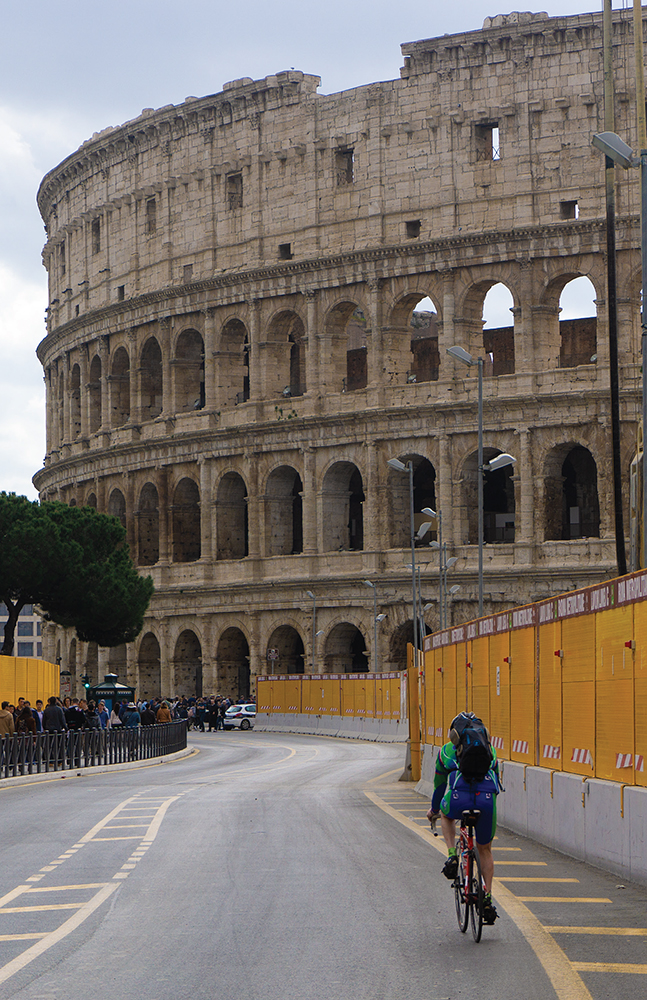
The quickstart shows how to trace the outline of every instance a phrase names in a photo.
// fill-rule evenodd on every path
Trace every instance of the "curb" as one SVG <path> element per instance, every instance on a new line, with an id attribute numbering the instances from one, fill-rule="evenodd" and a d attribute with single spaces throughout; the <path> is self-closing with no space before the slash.
<path id="1" fill-rule="evenodd" d="M 35 784 L 60 779 L 78 778 L 83 776 L 100 774 L 159 765 L 175 761 L 199 752 L 194 748 L 189 747 L 174 753 L 158 757 L 135 761 L 122 762 L 108 765 L 99 765 L 67 770 L 43 772 L 39 774 L 31 774 L 21 775 L 0 779 L 0 792 L 6 788 L 29 784 Z"/>

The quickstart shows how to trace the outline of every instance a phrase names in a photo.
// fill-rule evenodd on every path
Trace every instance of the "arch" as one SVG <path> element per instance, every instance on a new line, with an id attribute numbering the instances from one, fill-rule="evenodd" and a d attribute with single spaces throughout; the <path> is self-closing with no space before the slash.
<path id="1" fill-rule="evenodd" d="M 248 331 L 244 323 L 236 318 L 231 318 L 225 324 L 221 332 L 217 371 L 219 395 L 222 405 L 235 405 L 248 401 L 250 396 L 250 356 Z"/>
<path id="2" fill-rule="evenodd" d="M 324 477 L 322 488 L 323 543 L 324 551 L 363 550 L 363 505 L 365 498 L 361 473 L 352 462 L 342 461 L 333 464 L 327 471 Z"/>
<path id="3" fill-rule="evenodd" d="M 108 507 L 107 512 L 118 519 L 124 528 L 126 527 L 126 502 L 123 494 L 120 489 L 116 488 L 111 491 L 108 502 Z"/>
<path id="4" fill-rule="evenodd" d="M 440 360 L 438 345 L 439 326 L 438 309 L 435 302 L 425 293 L 411 290 L 397 299 L 391 311 L 390 324 L 395 339 L 404 343 L 404 332 L 406 331 L 406 342 L 411 355 L 407 365 L 408 370 L 407 381 L 411 383 L 419 383 L 437 380 L 439 376 Z"/>
<path id="5" fill-rule="evenodd" d="M 196 329 L 189 329 L 180 333 L 176 342 L 175 357 L 173 364 L 175 385 L 175 403 L 177 412 L 187 412 L 203 409 L 205 405 L 205 364 L 204 343 L 201 335 Z"/>
<path id="6" fill-rule="evenodd" d="M 388 490 L 387 501 L 389 506 L 390 544 L 392 548 L 403 548 L 410 545 L 411 526 L 410 521 L 410 490 L 409 475 L 389 468 L 388 475 Z M 419 512 L 426 506 L 436 510 L 435 469 L 429 460 L 419 455 L 398 456 L 405 466 L 410 460 L 413 464 L 414 511 Z M 436 533 L 436 524 L 417 544 L 428 544 Z M 416 512 L 414 516 L 414 526 L 416 530 L 429 518 Z"/>
<path id="7" fill-rule="evenodd" d="M 264 362 L 272 365 L 272 383 L 268 387 L 269 395 L 281 395 L 287 398 L 294 396 L 302 396 L 306 389 L 305 352 L 305 328 L 302 320 L 296 312 L 289 310 L 283 310 L 272 317 L 266 331 L 265 340 L 266 357 Z"/>
<path id="8" fill-rule="evenodd" d="M 173 537 L 172 546 L 172 556 L 173 562 L 192 562 L 200 559 L 201 549 L 200 499 L 199 488 L 193 480 L 185 477 L 177 485 L 174 492 L 172 512 Z"/>
<path id="9" fill-rule="evenodd" d="M 92 360 L 90 366 L 90 373 L 88 386 L 89 402 L 89 423 L 90 433 L 95 433 L 100 429 L 102 421 L 102 409 L 101 388 L 102 366 L 100 357 L 96 354 Z"/>
<path id="10" fill-rule="evenodd" d="M 518 305 L 513 292 L 506 283 L 496 278 L 488 278 L 475 283 L 468 288 L 463 301 L 463 316 L 468 328 L 470 345 L 468 349 L 475 357 L 485 353 L 484 376 L 495 376 L 515 373 L 514 318 L 514 311 L 511 316 L 512 324 L 508 320 L 509 313 Z"/>
<path id="11" fill-rule="evenodd" d="M 110 379 L 110 397 L 111 425 L 116 428 L 127 423 L 130 417 L 130 361 L 128 351 L 122 346 L 115 351 L 112 360 Z"/>
<path id="12" fill-rule="evenodd" d="M 507 466 L 501 469 L 483 473 L 483 541 L 487 543 L 515 542 L 515 498 L 512 466 Z M 467 458 L 463 467 L 463 494 L 468 526 L 468 544 L 478 544 L 478 453 L 473 451 Z M 489 447 L 483 449 L 484 465 L 501 452 L 499 449 Z"/>
<path id="13" fill-rule="evenodd" d="M 579 365 L 595 363 L 597 351 L 597 308 L 595 299 L 596 293 L 593 283 L 587 276 L 583 275 L 565 282 L 559 298 L 559 322 L 560 344 L 559 367 L 564 368 L 575 367 Z"/>
<path id="14" fill-rule="evenodd" d="M 92 509 L 97 510 L 97 498 L 95 493 L 91 492 L 86 498 L 85 505 L 92 508 Z"/>
<path id="15" fill-rule="evenodd" d="M 138 541 L 137 546 L 139 565 L 153 565 L 158 562 L 160 553 L 159 542 L 159 500 L 157 488 L 151 483 L 146 483 L 140 492 L 138 508 L 136 512 Z"/>
<path id="16" fill-rule="evenodd" d="M 70 373 L 70 433 L 73 440 L 81 436 L 81 372 L 79 364 L 74 364 Z"/>
<path id="17" fill-rule="evenodd" d="M 160 646 L 156 636 L 151 632 L 147 632 L 140 643 L 138 654 L 138 693 L 140 697 L 147 699 L 161 696 L 161 659 Z"/>
<path id="18" fill-rule="evenodd" d="M 174 690 L 176 695 L 187 697 L 195 696 L 199 698 L 202 694 L 202 651 L 199 639 L 191 629 L 185 629 L 179 636 L 175 645 L 173 661 L 174 671 Z"/>
<path id="19" fill-rule="evenodd" d="M 270 556 L 295 554 L 303 552 L 302 496 L 303 486 L 299 474 L 291 466 L 282 466 L 273 470 L 268 479 L 265 492 L 265 516 L 266 550 Z"/>
<path id="20" fill-rule="evenodd" d="M 570 540 L 587 537 L 600 537 L 600 512 L 597 479 L 597 465 L 590 451 L 580 444 L 569 442 L 553 448 L 547 457 L 545 465 L 545 540 Z"/>
<path id="21" fill-rule="evenodd" d="M 249 698 L 250 688 L 249 645 L 244 633 L 238 627 L 232 626 L 224 630 L 219 639 L 217 647 L 217 670 L 219 693 L 228 696 Z"/>
<path id="22" fill-rule="evenodd" d="M 334 626 L 326 638 L 324 649 L 324 673 L 344 673 L 367 672 L 369 668 L 368 658 L 364 636 L 358 627 L 348 622 L 341 622 Z"/>
<path id="23" fill-rule="evenodd" d="M 150 337 L 144 345 L 141 358 L 141 417 L 143 421 L 155 418 L 161 414 L 163 406 L 163 379 L 162 356 L 160 347 L 156 337 Z"/>
<path id="24" fill-rule="evenodd" d="M 368 326 L 363 309 L 355 302 L 342 301 L 336 304 L 329 312 L 325 321 L 326 336 L 330 347 L 331 358 L 330 379 L 331 383 L 330 388 L 333 392 L 358 390 L 366 387 L 368 375 L 367 348 Z"/>
<path id="25" fill-rule="evenodd" d="M 413 621 L 410 619 L 397 626 L 391 635 L 389 646 L 389 652 L 390 666 L 392 670 L 407 670 L 407 644 L 413 645 Z"/>
<path id="26" fill-rule="evenodd" d="M 304 673 L 304 645 L 303 640 L 297 629 L 290 625 L 281 625 L 273 631 L 268 641 L 266 654 L 271 673 L 290 674 Z M 276 650 L 277 658 L 269 662 L 269 649 Z"/>
<path id="27" fill-rule="evenodd" d="M 218 485 L 216 504 L 217 560 L 243 559 L 248 555 L 248 520 L 247 491 L 244 479 L 236 472 L 230 471 L 223 476 Z"/>

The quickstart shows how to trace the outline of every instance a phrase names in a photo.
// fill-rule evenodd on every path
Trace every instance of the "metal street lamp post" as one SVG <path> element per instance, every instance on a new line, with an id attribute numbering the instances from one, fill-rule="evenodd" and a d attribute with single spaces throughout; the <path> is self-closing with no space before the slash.
<path id="1" fill-rule="evenodd" d="M 413 642 L 414 652 L 414 662 L 417 669 L 418 666 L 418 640 L 417 617 L 416 582 L 415 561 L 415 541 L 414 508 L 413 462 L 409 460 L 406 465 L 398 459 L 391 459 L 387 461 L 389 467 L 396 471 L 409 474 L 410 510 L 410 531 L 411 553 L 412 587 Z"/>
<path id="2" fill-rule="evenodd" d="M 374 608 L 374 626 L 373 651 L 374 673 L 377 673 L 377 624 L 378 620 L 377 611 L 377 590 L 375 584 L 368 580 L 364 580 L 363 582 L 366 587 L 371 588 L 373 592 Z"/>
<path id="3" fill-rule="evenodd" d="M 315 674 L 315 652 L 316 628 L 316 595 L 311 591 L 306 591 L 307 596 L 311 598 L 313 602 L 312 621 L 312 661 L 311 672 Z"/>

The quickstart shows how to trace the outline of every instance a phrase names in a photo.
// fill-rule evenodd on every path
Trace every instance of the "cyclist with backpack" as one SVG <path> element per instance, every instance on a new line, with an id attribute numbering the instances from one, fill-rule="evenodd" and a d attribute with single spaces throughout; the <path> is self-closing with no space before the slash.
<path id="1" fill-rule="evenodd" d="M 428 817 L 432 821 L 440 814 L 442 833 L 448 848 L 448 858 L 442 870 L 447 879 L 454 880 L 458 870 L 455 820 L 460 818 L 464 810 L 478 809 L 480 814 L 475 830 L 477 844 L 485 886 L 484 923 L 493 924 L 498 915 L 491 897 L 491 889 L 494 867 L 491 844 L 496 830 L 496 797 L 501 789 L 496 752 L 491 745 L 485 724 L 471 712 L 461 712 L 450 724 L 450 741 L 442 747 L 437 758 L 434 781 L 434 791 Z"/>

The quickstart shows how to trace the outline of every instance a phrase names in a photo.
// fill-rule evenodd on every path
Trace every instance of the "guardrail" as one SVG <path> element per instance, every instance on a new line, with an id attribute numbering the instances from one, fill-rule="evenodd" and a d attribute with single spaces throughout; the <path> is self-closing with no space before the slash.
<path id="1" fill-rule="evenodd" d="M 107 765 L 158 758 L 185 749 L 187 745 L 187 728 L 185 720 L 135 729 L 88 730 L 44 733 L 35 735 L 15 735 L 0 738 L 0 779 L 27 775 L 78 769 L 101 765 Z"/>

